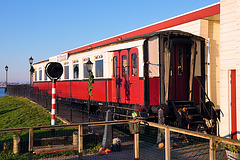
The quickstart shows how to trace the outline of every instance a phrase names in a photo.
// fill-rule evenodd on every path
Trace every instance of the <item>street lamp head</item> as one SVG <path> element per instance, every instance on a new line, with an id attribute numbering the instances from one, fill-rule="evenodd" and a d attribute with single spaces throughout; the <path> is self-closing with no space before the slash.
<path id="1" fill-rule="evenodd" d="M 90 72 L 92 71 L 93 64 L 90 60 L 90 58 L 86 64 L 85 63 L 87 71 Z"/>
<path id="2" fill-rule="evenodd" d="M 7 72 L 8 70 L 8 66 L 6 64 L 5 69 Z"/>
<path id="3" fill-rule="evenodd" d="M 34 60 L 32 57 L 32 55 L 29 59 L 29 62 L 31 66 L 33 64 L 33 60 Z"/>

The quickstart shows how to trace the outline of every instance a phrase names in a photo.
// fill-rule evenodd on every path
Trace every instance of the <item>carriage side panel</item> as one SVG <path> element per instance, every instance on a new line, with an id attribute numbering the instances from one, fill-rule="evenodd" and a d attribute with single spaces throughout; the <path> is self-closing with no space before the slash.
<path id="1" fill-rule="evenodd" d="M 159 105 L 159 78 L 149 78 L 149 101 L 150 99 L 149 103 L 150 107 L 152 105 Z"/>

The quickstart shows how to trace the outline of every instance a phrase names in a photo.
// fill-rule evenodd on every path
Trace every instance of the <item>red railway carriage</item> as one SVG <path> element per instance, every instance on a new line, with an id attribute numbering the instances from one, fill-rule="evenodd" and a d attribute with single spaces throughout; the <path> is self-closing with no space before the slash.
<path id="1" fill-rule="evenodd" d="M 39 62 L 34 64 L 35 72 L 35 76 L 33 85 L 41 90 L 46 90 L 51 94 L 51 82 L 45 77 L 44 73 L 45 65 L 51 61 L 58 61 L 63 65 L 64 71 L 63 75 L 57 83 L 57 96 L 63 98 L 70 98 L 78 101 L 84 103 L 88 100 L 88 76 L 84 65 L 89 58 L 94 64 L 93 69 L 93 73 L 95 77 L 95 81 L 93 85 L 93 96 L 90 101 L 96 105 L 113 105 L 113 104 L 129 106 L 144 106 L 153 111 L 162 106 L 169 106 L 169 102 L 176 101 L 194 101 L 197 105 L 199 102 L 199 80 L 204 87 L 205 82 L 205 55 L 204 51 L 205 40 L 198 36 L 185 32 L 174 30 L 169 31 L 162 31 L 130 38 L 126 39 L 120 39 L 116 42 L 93 48 L 88 49 L 74 53 L 70 52 L 58 56 L 50 57 L 48 61 Z"/>

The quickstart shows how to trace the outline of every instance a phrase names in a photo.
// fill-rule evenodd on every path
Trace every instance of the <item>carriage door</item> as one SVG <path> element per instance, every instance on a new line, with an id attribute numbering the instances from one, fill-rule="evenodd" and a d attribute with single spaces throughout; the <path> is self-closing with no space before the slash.
<path id="1" fill-rule="evenodd" d="M 188 98 L 188 92 L 187 65 L 187 46 L 183 45 L 174 45 L 173 50 L 172 56 L 172 60 L 170 72 L 170 88 L 169 99 L 187 100 Z"/>
<path id="2" fill-rule="evenodd" d="M 113 102 L 120 103 L 129 103 L 130 101 L 130 92 L 129 73 L 129 63 L 128 50 L 123 50 L 121 51 L 116 51 L 114 52 L 113 63 L 113 77 L 112 79 L 113 85 L 112 89 L 113 88 L 112 92 L 113 96 Z"/>
<path id="3" fill-rule="evenodd" d="M 112 85 L 112 99 L 113 97 L 112 101 L 116 103 L 120 103 L 120 83 L 121 85 L 120 77 L 119 56 L 119 51 L 115 51 L 114 53 L 113 62 L 113 70 Z"/>
<path id="4" fill-rule="evenodd" d="M 113 64 L 113 75 L 112 82 L 113 88 L 112 92 L 113 96 L 113 102 L 130 104 L 130 100 L 131 100 L 131 104 L 135 104 L 135 103 L 139 104 L 139 83 L 138 62 L 138 50 L 137 48 L 133 48 L 129 50 L 114 51 Z"/>
<path id="5" fill-rule="evenodd" d="M 129 61 L 130 67 L 129 71 L 130 73 L 129 77 L 130 81 L 130 103 L 133 104 L 139 104 L 140 102 L 140 92 L 139 77 L 138 60 L 138 50 L 137 48 L 133 48 L 129 51 L 129 55 L 130 63 Z"/>
<path id="6" fill-rule="evenodd" d="M 120 103 L 129 103 L 130 101 L 130 89 L 129 72 L 129 61 L 128 50 L 124 50 L 120 51 L 120 77 L 121 81 L 120 90 Z"/>

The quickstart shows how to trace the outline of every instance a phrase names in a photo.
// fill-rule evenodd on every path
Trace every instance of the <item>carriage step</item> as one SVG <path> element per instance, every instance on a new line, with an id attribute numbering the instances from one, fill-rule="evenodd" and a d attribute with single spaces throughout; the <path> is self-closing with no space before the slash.
<path id="1" fill-rule="evenodd" d="M 117 116 L 129 118 L 132 118 L 132 116 L 121 114 L 116 113 L 112 114 L 115 116 L 116 115 Z"/>
<path id="2" fill-rule="evenodd" d="M 172 102 L 176 104 L 194 104 L 195 102 L 194 101 L 182 100 L 169 100 L 168 103 L 171 103 Z"/>
<path id="3" fill-rule="evenodd" d="M 201 117 L 201 114 L 192 114 L 192 116 L 197 117 Z"/>
<path id="4" fill-rule="evenodd" d="M 193 106 L 185 107 L 177 106 L 175 107 L 179 109 L 180 108 L 186 108 L 188 110 L 193 110 L 198 108 L 196 107 L 191 107 Z"/>
<path id="5" fill-rule="evenodd" d="M 136 109 L 124 107 L 114 106 L 106 106 L 106 107 L 119 109 L 126 110 L 136 111 Z"/>
<path id="6" fill-rule="evenodd" d="M 194 121 L 190 122 L 190 124 L 204 124 L 206 122 L 202 121 Z"/>

